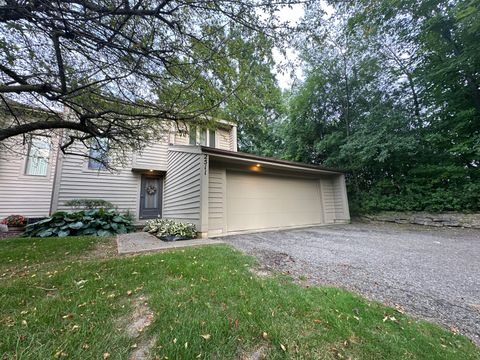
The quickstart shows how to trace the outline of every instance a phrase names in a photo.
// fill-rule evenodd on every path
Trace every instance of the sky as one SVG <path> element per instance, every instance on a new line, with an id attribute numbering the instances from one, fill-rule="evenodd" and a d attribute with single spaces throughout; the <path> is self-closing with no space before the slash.
<path id="1" fill-rule="evenodd" d="M 295 78 L 303 79 L 303 72 L 299 63 L 299 59 L 298 52 L 291 47 L 286 49 L 286 57 L 282 54 L 278 50 L 274 49 L 273 55 L 277 65 L 281 65 L 285 63 L 285 59 L 296 65 L 292 68 L 283 72 L 276 70 L 276 75 L 279 85 L 282 90 L 285 90 L 290 88 Z M 278 12 L 279 17 L 282 22 L 288 22 L 292 25 L 298 24 L 304 14 L 304 4 L 296 4 L 284 8 Z M 321 5 L 326 14 L 327 17 L 333 13 L 333 8 L 324 1 L 321 1 Z"/>
<path id="2" fill-rule="evenodd" d="M 303 4 L 296 4 L 289 7 L 285 7 L 278 12 L 279 17 L 282 22 L 288 22 L 292 25 L 296 25 L 304 14 L 304 9 Z M 293 82 L 292 75 L 297 77 L 301 79 L 303 77 L 303 73 L 301 68 L 298 64 L 294 69 L 290 69 L 284 72 L 276 71 L 276 75 L 279 85 L 282 90 L 289 89 Z M 292 48 L 286 48 L 286 60 L 295 63 L 299 60 L 298 57 L 297 51 Z M 273 53 L 274 59 L 278 65 L 282 65 L 285 61 L 285 56 L 279 52 L 276 48 Z"/>

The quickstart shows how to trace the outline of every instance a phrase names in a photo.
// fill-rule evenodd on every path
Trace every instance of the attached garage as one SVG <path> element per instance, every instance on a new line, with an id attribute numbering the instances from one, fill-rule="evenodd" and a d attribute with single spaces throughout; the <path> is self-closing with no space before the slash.
<path id="1" fill-rule="evenodd" d="M 208 214 L 208 221 L 202 222 L 208 229 L 208 236 L 254 231 L 350 222 L 344 176 L 342 172 L 317 166 L 303 164 L 240 153 L 202 147 L 203 154 L 208 154 L 208 175 L 208 186 L 204 187 L 208 205 L 204 207 Z"/>

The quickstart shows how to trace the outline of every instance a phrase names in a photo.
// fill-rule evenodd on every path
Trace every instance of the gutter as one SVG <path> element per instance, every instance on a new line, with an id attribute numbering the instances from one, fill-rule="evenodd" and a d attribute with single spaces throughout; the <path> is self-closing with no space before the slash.
<path id="1" fill-rule="evenodd" d="M 282 165 L 288 167 L 292 167 L 304 169 L 309 170 L 314 170 L 324 172 L 328 172 L 334 174 L 344 174 L 347 172 L 340 170 L 321 166 L 290 161 L 261 156 L 240 152 L 236 152 L 232 151 L 209 147 L 205 146 L 201 146 L 201 151 L 206 154 L 212 155 L 216 155 L 223 158 L 232 158 L 242 160 L 251 160 L 251 161 L 268 163 Z"/>

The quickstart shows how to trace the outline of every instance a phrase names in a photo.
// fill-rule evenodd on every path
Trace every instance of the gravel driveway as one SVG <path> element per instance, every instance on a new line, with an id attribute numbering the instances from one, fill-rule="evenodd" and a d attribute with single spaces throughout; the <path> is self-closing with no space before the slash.
<path id="1" fill-rule="evenodd" d="M 389 224 L 351 224 L 227 236 L 223 240 L 257 257 L 265 268 L 289 273 L 295 278 L 310 284 L 325 284 L 343 287 L 359 293 L 368 298 L 405 309 L 409 313 L 443 324 L 454 331 L 459 330 L 480 345 L 480 231 L 464 229 L 439 229 L 417 226 Z"/>

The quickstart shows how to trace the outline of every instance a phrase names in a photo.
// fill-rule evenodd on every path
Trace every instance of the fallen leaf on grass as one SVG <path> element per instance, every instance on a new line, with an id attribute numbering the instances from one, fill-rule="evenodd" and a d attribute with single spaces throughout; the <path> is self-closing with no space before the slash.
<path id="1" fill-rule="evenodd" d="M 108 359 L 110 357 L 110 353 L 106 352 L 104 352 L 103 355 L 103 359 Z"/>
<path id="2" fill-rule="evenodd" d="M 386 322 L 388 320 L 395 322 L 398 322 L 396 318 L 393 316 L 386 315 L 383 319 L 383 322 Z"/>
<path id="3" fill-rule="evenodd" d="M 66 357 L 69 355 L 65 352 L 61 351 L 57 351 L 54 356 L 55 358 Z"/>
<path id="4" fill-rule="evenodd" d="M 265 339 L 267 339 L 268 335 L 268 333 L 264 332 L 262 332 L 262 337 Z"/>
<path id="5" fill-rule="evenodd" d="M 282 344 L 280 344 L 281 349 L 285 352 L 286 350 L 286 346 Z"/>
<path id="6" fill-rule="evenodd" d="M 78 280 L 80 281 L 75 281 L 75 283 L 77 286 L 81 286 L 85 284 L 88 280 Z"/>
<path id="7" fill-rule="evenodd" d="M 200 335 L 203 339 L 208 340 L 212 337 L 211 336 L 210 334 L 203 334 L 205 335 Z"/>
<path id="8" fill-rule="evenodd" d="M 450 331 L 456 335 L 459 334 L 460 331 L 459 331 L 458 327 L 457 327 L 453 325 L 450 327 Z"/>

